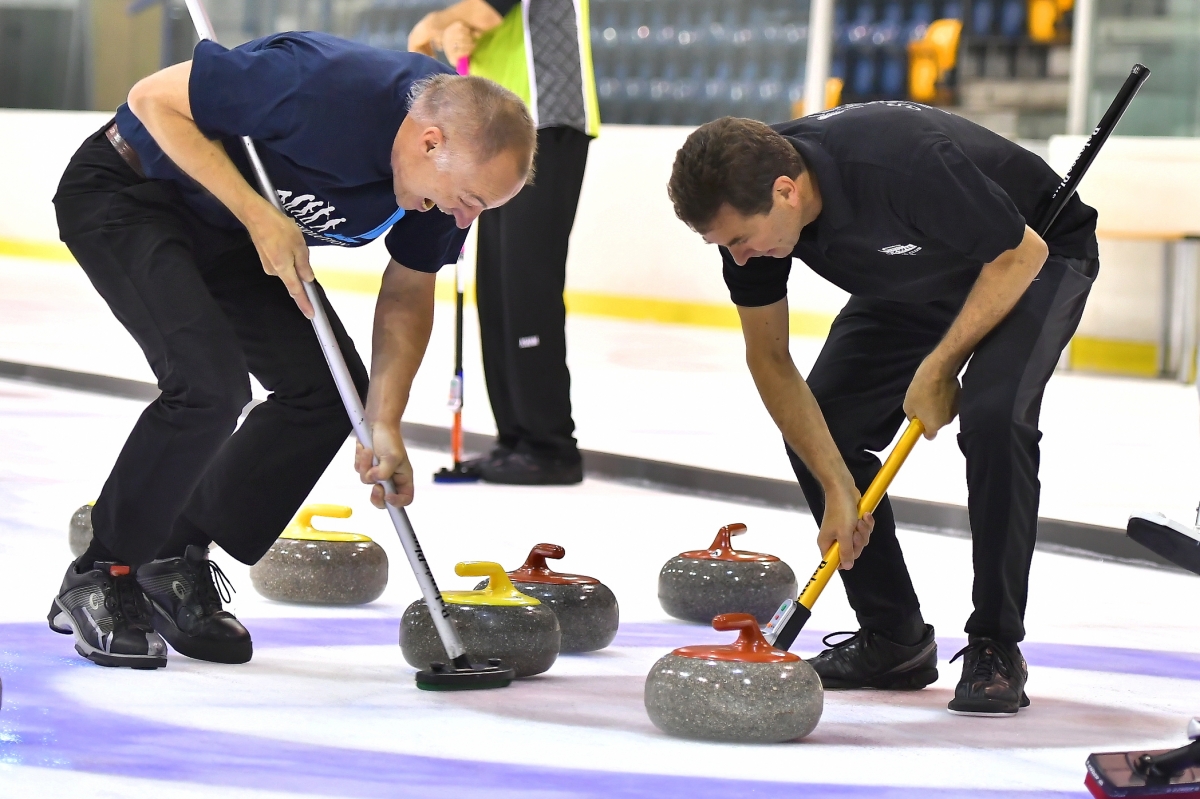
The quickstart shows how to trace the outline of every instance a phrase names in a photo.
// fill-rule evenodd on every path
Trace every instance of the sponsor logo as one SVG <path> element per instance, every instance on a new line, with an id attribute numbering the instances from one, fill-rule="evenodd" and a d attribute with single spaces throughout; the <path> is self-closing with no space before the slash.
<path id="1" fill-rule="evenodd" d="M 397 208 L 394 214 L 375 229 L 363 234 L 353 236 L 337 233 L 337 228 L 349 220 L 345 217 L 336 215 L 336 207 L 321 200 L 312 194 L 296 194 L 291 190 L 276 190 L 279 201 L 285 212 L 290 215 L 306 236 L 329 244 L 341 246 L 356 246 L 368 243 L 383 234 L 404 215 L 403 209 Z"/>
<path id="2" fill-rule="evenodd" d="M 538 347 L 540 343 L 540 337 L 537 335 L 532 335 L 530 336 L 522 337 L 518 339 L 518 347 L 523 349 L 526 348 Z"/>
<path id="3" fill-rule="evenodd" d="M 103 598 L 101 592 L 94 592 L 88 595 L 88 605 L 93 610 L 99 610 L 103 603 Z"/>
<path id="4" fill-rule="evenodd" d="M 923 111 L 930 110 L 929 107 L 916 103 L 905 101 L 892 100 L 890 101 L 878 101 L 870 103 L 858 103 L 845 105 L 814 115 L 817 120 L 823 121 L 830 118 L 852 110 L 863 108 L 873 105 L 883 105 L 889 107 L 902 108 L 915 111 Z"/>
<path id="5" fill-rule="evenodd" d="M 179 580 L 174 580 L 171 585 L 172 592 L 180 601 L 184 601 L 186 597 L 186 593 L 182 584 Z"/>
<path id="6" fill-rule="evenodd" d="M 889 255 L 915 255 L 923 249 L 919 246 L 911 244 L 899 244 L 881 248 L 879 252 Z"/>

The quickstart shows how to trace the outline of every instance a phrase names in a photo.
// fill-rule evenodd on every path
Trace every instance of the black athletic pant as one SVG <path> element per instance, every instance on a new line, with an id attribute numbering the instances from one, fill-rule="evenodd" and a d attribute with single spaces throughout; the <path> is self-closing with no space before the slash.
<path id="1" fill-rule="evenodd" d="M 179 517 L 209 536 L 232 556 L 248 564 L 256 562 L 281 532 L 352 430 L 314 333 L 278 278 L 265 274 L 247 232 L 214 228 L 187 209 L 173 183 L 142 179 L 121 159 L 102 132 L 88 139 L 71 160 L 54 197 L 61 236 L 111 310 L 141 346 L 163 393 L 145 410 L 130 433 L 91 515 L 96 538 L 120 559 L 135 566 L 154 558 Z M 360 392 L 365 395 L 368 377 L 349 337 L 331 309 L 330 319 Z M 254 408 L 234 433 L 240 413 L 251 398 L 249 373 L 272 393 L 267 401 Z"/>
<path id="2" fill-rule="evenodd" d="M 585 168 L 590 137 L 568 126 L 539 129 L 535 180 L 506 205 L 483 212 L 478 222 L 477 298 L 485 379 L 501 447 L 571 462 L 579 461 L 571 413 L 570 377 L 566 362 L 564 287 L 567 252 Z"/>
<path id="3" fill-rule="evenodd" d="M 1051 257 L 1013 310 L 977 347 L 961 380 L 959 447 L 965 455 L 974 566 L 973 611 L 965 632 L 1008 642 L 1022 641 L 1030 563 L 1036 536 L 1039 496 L 1039 415 L 1044 389 L 1066 344 L 1076 329 L 1099 262 Z M 886 449 L 905 419 L 902 403 L 917 367 L 941 339 L 961 307 L 962 301 L 906 304 L 853 296 L 834 321 L 828 338 L 807 380 L 822 410 L 833 437 L 860 490 L 865 490 L 881 465 L 874 453 Z M 895 532 L 895 518 L 886 496 L 876 511 L 873 536 L 852 570 L 839 572 L 861 627 L 884 633 L 902 628 L 920 609 Z M 810 506 L 819 523 L 824 509 L 823 489 L 789 447 L 788 455 Z"/>

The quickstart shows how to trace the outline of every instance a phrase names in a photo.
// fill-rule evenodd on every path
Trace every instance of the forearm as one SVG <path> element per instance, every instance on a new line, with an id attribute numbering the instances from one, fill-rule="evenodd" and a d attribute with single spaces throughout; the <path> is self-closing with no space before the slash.
<path id="1" fill-rule="evenodd" d="M 484 0 L 462 0 L 440 11 L 432 12 L 421 19 L 411 32 L 408 44 L 408 50 L 432 55 L 434 50 L 442 50 L 442 35 L 448 26 L 455 22 L 462 22 L 480 34 L 499 26 L 504 19 Z"/>
<path id="2" fill-rule="evenodd" d="M 171 161 L 190 177 L 210 192 L 249 229 L 259 217 L 274 212 L 273 207 L 245 180 L 219 142 L 208 139 L 200 130 L 192 117 L 187 91 L 191 62 L 186 62 L 166 69 L 140 81 L 131 90 L 128 100 L 130 108 Z"/>
<path id="3" fill-rule="evenodd" d="M 392 260 L 385 273 L 375 312 L 372 345 L 371 379 L 366 410 L 368 421 L 398 424 L 406 407 L 413 380 L 423 358 L 430 336 L 433 321 L 435 276 L 408 269 Z"/>
<path id="4" fill-rule="evenodd" d="M 980 341 L 1007 316 L 1036 277 L 1045 262 L 1048 253 L 1045 243 L 1027 226 L 1025 236 L 1021 244 L 983 267 L 962 308 L 944 337 L 927 359 L 941 374 L 957 375 Z"/>

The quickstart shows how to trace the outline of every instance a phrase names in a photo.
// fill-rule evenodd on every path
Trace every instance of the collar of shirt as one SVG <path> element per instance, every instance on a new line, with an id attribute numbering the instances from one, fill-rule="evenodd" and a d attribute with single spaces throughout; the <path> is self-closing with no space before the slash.
<path id="1" fill-rule="evenodd" d="M 850 223 L 853 217 L 851 206 L 844 193 L 840 176 L 834 160 L 817 141 L 801 136 L 787 136 L 788 140 L 798 152 L 809 170 L 813 173 L 822 200 L 822 210 L 815 222 L 816 243 L 823 254 L 827 251 L 834 232 Z"/>

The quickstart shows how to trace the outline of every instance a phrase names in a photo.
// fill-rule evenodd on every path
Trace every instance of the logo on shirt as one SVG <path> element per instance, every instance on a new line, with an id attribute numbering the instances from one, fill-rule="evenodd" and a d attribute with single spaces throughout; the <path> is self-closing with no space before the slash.
<path id="1" fill-rule="evenodd" d="M 313 235 L 320 235 L 334 229 L 348 220 L 345 218 L 331 218 L 335 207 L 317 199 L 313 194 L 303 194 L 293 197 L 292 191 L 277 190 L 280 202 L 285 211 L 291 215 L 304 231 Z"/>
<path id="2" fill-rule="evenodd" d="M 879 252 L 889 255 L 914 255 L 920 252 L 922 248 L 919 246 L 911 244 L 899 244 L 885 247 L 880 249 Z"/>
<path id="3" fill-rule="evenodd" d="M 358 246 L 368 243 L 383 234 L 404 215 L 404 210 L 399 208 L 387 219 L 370 231 L 357 235 L 345 235 L 337 232 L 337 228 L 348 221 L 346 217 L 336 215 L 336 209 L 333 205 L 318 199 L 313 194 L 303 193 L 295 196 L 293 191 L 277 190 L 277 194 L 284 211 L 292 217 L 303 233 L 309 237 L 325 243 L 341 246 Z"/>

